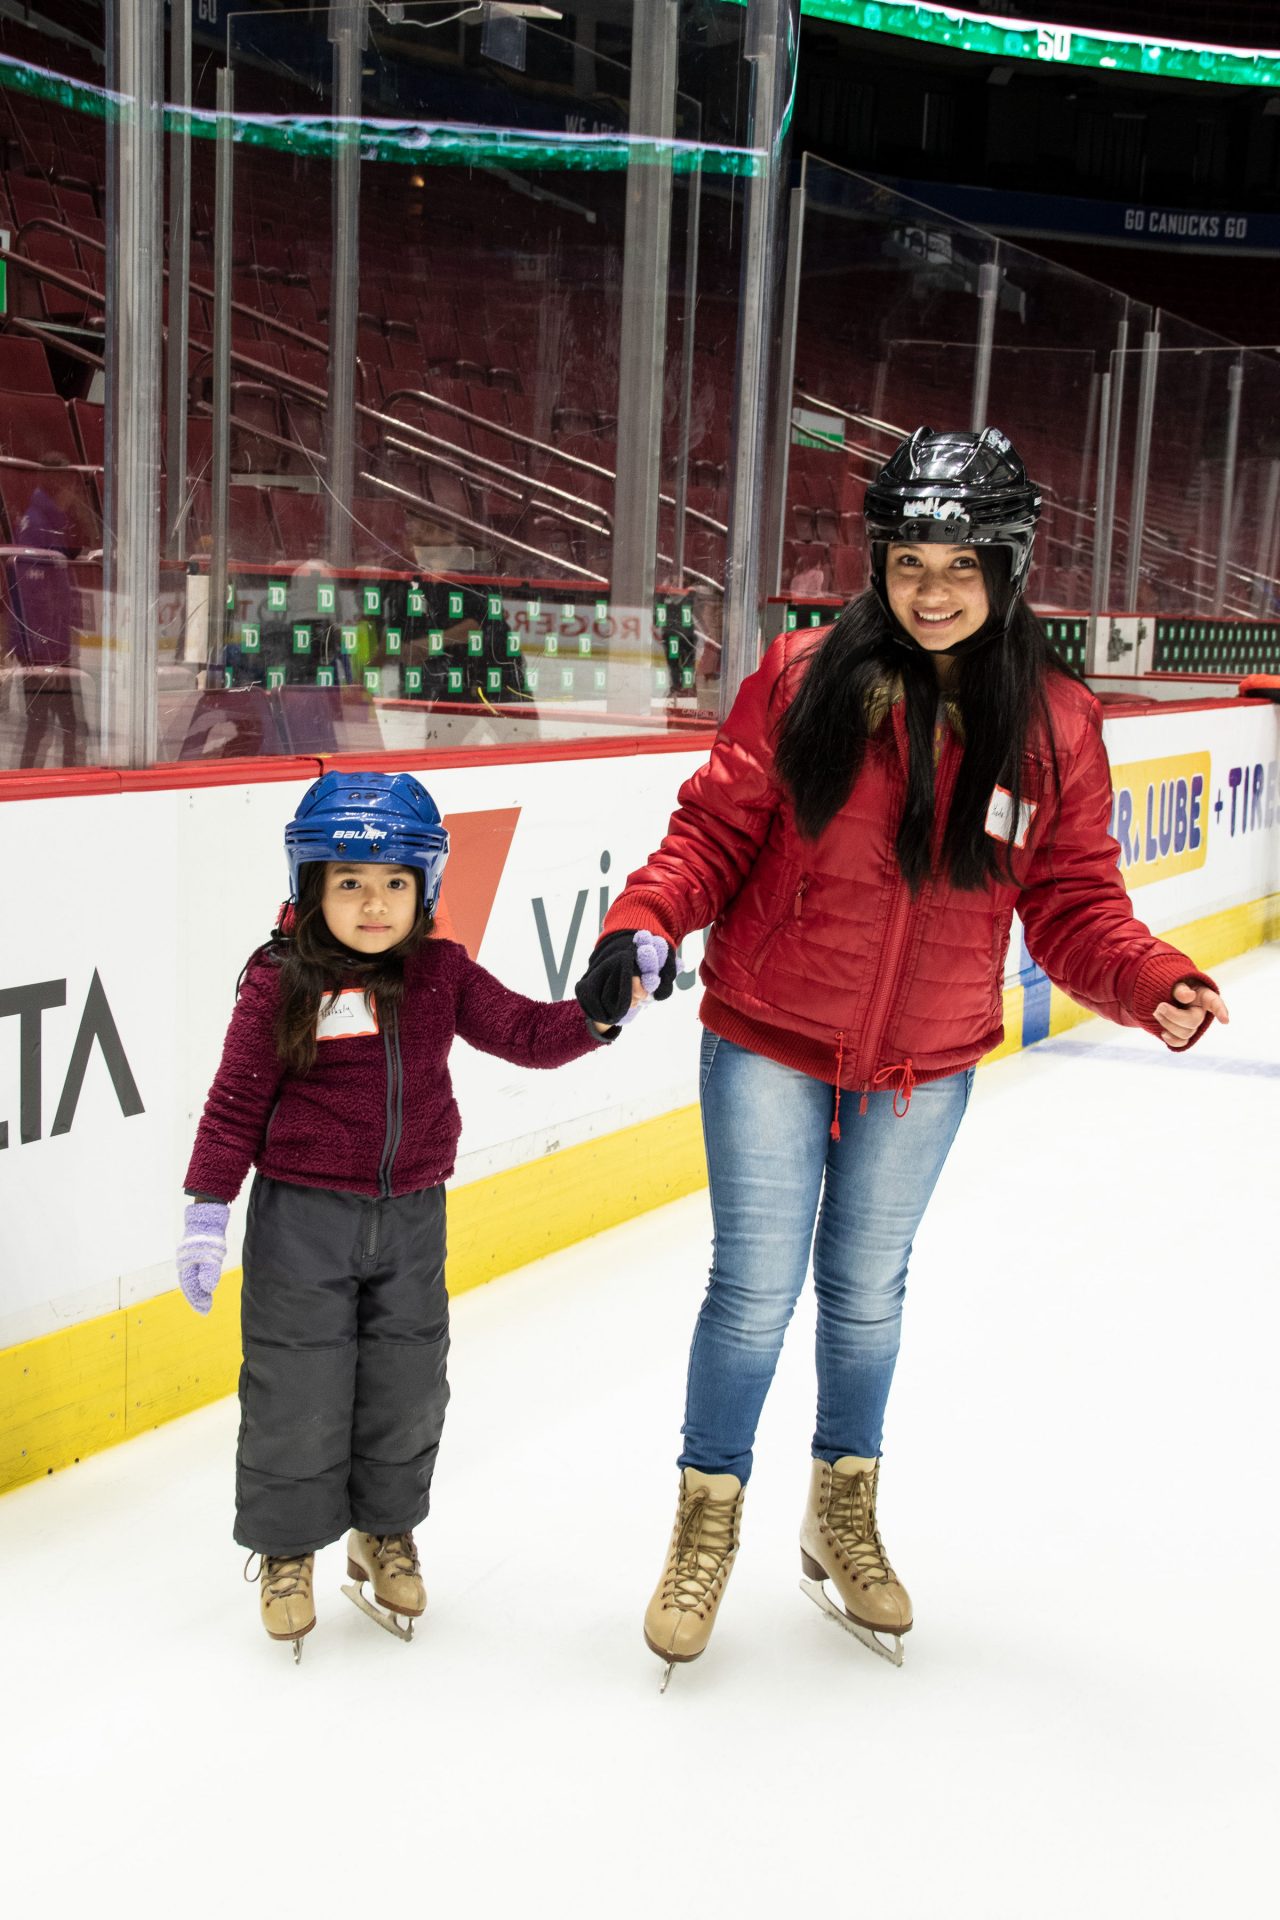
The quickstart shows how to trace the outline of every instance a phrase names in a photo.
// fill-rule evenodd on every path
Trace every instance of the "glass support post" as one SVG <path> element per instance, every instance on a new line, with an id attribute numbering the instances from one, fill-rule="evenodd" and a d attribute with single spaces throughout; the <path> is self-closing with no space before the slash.
<path id="1" fill-rule="evenodd" d="M 1140 381 L 1133 485 L 1131 494 L 1129 535 L 1124 612 L 1138 612 L 1141 587 L 1140 569 L 1149 474 L 1149 463 L 1160 347 L 1160 310 L 1156 308 L 1153 327 L 1144 334 Z"/>
<path id="2" fill-rule="evenodd" d="M 617 460 L 614 496 L 611 593 L 616 633 L 637 635 L 632 656 L 617 651 L 609 662 L 607 701 L 610 711 L 648 713 L 653 681 L 652 650 L 670 246 L 672 159 L 677 75 L 678 9 L 674 0 L 637 1 L 633 13 L 628 170 L 619 346 Z"/>
<path id="3" fill-rule="evenodd" d="M 104 758 L 113 765 L 146 766 L 156 759 L 161 411 L 163 64 L 162 8 L 116 0 L 109 14 L 109 82 L 119 108 L 109 125 L 110 161 L 108 172 L 107 445 L 105 555 L 111 643 L 101 687 Z"/>
<path id="4" fill-rule="evenodd" d="M 171 11 L 169 102 L 176 119 L 169 141 L 169 207 L 166 444 L 166 553 L 172 559 L 183 559 L 186 548 L 188 363 L 191 189 L 191 136 L 188 115 L 191 104 L 192 8 L 178 4 Z"/>
<path id="5" fill-rule="evenodd" d="M 1126 299 L 1125 316 L 1118 324 L 1115 346 L 1111 356 L 1111 404 L 1110 445 L 1108 453 L 1106 570 L 1102 580 L 1102 596 L 1105 604 L 1111 600 L 1111 569 L 1114 551 L 1115 520 L 1119 496 L 1119 468 L 1122 420 L 1128 349 L 1128 303 Z"/>
<path id="6" fill-rule="evenodd" d="M 1238 357 L 1228 369 L 1228 405 L 1221 502 L 1221 511 L 1216 568 L 1214 598 L 1215 611 L 1220 618 L 1225 612 L 1228 568 L 1232 531 L 1243 378 L 1243 363 Z"/>
<path id="7" fill-rule="evenodd" d="M 1277 563 L 1277 547 L 1280 542 L 1280 525 L 1276 511 L 1280 503 L 1280 458 L 1273 458 L 1268 462 L 1263 505 L 1259 524 L 1253 602 L 1255 616 L 1265 618 L 1275 609 L 1275 578 Z"/>
<path id="8" fill-rule="evenodd" d="M 217 74 L 217 129 L 215 163 L 215 191 L 212 434 L 211 459 L 212 512 L 209 593 L 205 658 L 220 668 L 224 651 L 228 578 L 230 456 L 232 255 L 233 244 L 234 71 L 226 65 Z"/>
<path id="9" fill-rule="evenodd" d="M 1108 610 L 1114 500 L 1111 493 L 1110 428 L 1112 375 L 1108 370 L 1100 376 L 1097 445 L 1097 482 L 1093 553 L 1093 564 L 1090 611 L 1095 624 Z"/>
<path id="10" fill-rule="evenodd" d="M 1082 440 L 1079 476 L 1075 491 L 1077 500 L 1082 502 L 1089 497 L 1091 471 L 1096 471 L 1097 465 L 1095 434 L 1098 428 L 1098 418 L 1101 378 L 1096 370 L 1091 374 L 1085 433 Z M 1071 539 L 1071 571 L 1073 576 L 1083 569 L 1083 547 L 1085 540 L 1085 519 L 1081 516 L 1073 519 L 1073 529 Z"/>
<path id="11" fill-rule="evenodd" d="M 996 316 L 1000 283 L 999 248 L 997 243 L 994 260 L 980 264 L 978 272 L 978 298 L 979 304 L 978 333 L 971 413 L 971 430 L 979 433 L 988 423 L 987 414 Z"/>
<path id="12" fill-rule="evenodd" d="M 766 465 L 769 452 L 769 377 L 773 351 L 778 284 L 783 260 L 781 240 L 788 149 L 798 47 L 799 0 L 749 0 L 746 58 L 752 70 L 748 144 L 756 153 L 758 170 L 747 180 L 731 447 L 732 480 L 727 533 L 720 714 L 726 715 L 743 679 L 758 663 L 760 636 L 760 554 L 769 494 Z"/>
<path id="13" fill-rule="evenodd" d="M 352 556 L 352 511 L 354 498 L 356 370 L 359 279 L 359 208 L 360 174 L 359 123 L 361 114 L 363 53 L 368 43 L 368 0 L 330 0 L 329 37 L 333 45 L 334 118 L 337 130 L 332 197 L 332 270 L 327 419 L 327 455 L 329 559 L 336 566 L 350 565 Z"/>
<path id="14" fill-rule="evenodd" d="M 678 588 L 684 586 L 692 403 L 702 179 L 700 167 L 695 167 L 688 177 L 689 199 L 687 217 L 684 301 L 682 324 L 682 346 L 681 391 L 678 461 L 675 483 L 673 581 Z"/>
<path id="15" fill-rule="evenodd" d="M 804 231 L 805 189 L 803 184 L 791 190 L 777 388 L 774 398 L 773 457 L 770 469 L 770 490 L 760 590 L 763 599 L 780 593 L 789 477 L 789 459 L 792 429 L 799 294 Z"/>

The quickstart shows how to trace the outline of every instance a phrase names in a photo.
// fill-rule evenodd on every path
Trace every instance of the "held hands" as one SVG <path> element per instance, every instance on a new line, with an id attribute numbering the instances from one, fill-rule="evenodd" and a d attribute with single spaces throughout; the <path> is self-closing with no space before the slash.
<path id="1" fill-rule="evenodd" d="M 1155 1009 L 1155 1017 L 1160 1027 L 1162 1040 L 1172 1051 L 1186 1048 L 1208 1016 L 1229 1025 L 1229 1014 L 1225 1003 L 1219 995 L 1210 988 L 1183 980 L 1173 987 L 1171 1001 L 1162 1002 Z"/>
<path id="2" fill-rule="evenodd" d="M 647 931 L 635 933 L 635 963 L 638 970 L 638 978 L 632 977 L 632 1005 L 619 1024 L 626 1025 L 634 1019 L 641 1006 L 651 997 L 670 997 L 675 970 L 674 958 L 669 960 L 669 947 L 665 938 Z M 668 964 L 670 973 L 665 992 L 661 991 Z"/>
<path id="3" fill-rule="evenodd" d="M 587 1017 L 602 1031 L 626 1022 L 649 996 L 662 1001 L 673 992 L 676 967 L 674 956 L 664 938 L 646 931 L 625 930 L 608 935 L 597 944 L 585 973 L 575 986 L 575 994 Z"/>
<path id="4" fill-rule="evenodd" d="M 177 1250 L 179 1286 L 188 1303 L 199 1313 L 206 1314 L 211 1310 L 213 1292 L 220 1279 L 226 1252 L 226 1227 L 230 1209 L 227 1204 L 213 1201 L 200 1201 L 187 1206 L 184 1217 L 184 1236 Z"/>

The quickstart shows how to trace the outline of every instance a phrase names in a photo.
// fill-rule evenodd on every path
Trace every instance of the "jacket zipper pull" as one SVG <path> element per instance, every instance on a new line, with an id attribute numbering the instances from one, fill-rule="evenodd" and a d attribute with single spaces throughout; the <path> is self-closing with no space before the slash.
<path id="1" fill-rule="evenodd" d="M 808 887 L 809 882 L 807 877 L 802 877 L 798 884 L 795 895 L 793 913 L 796 920 L 802 918 L 802 903 Z"/>

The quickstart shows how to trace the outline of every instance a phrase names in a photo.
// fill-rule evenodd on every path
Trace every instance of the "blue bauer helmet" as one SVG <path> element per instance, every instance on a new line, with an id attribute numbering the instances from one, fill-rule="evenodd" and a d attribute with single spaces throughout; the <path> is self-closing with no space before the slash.
<path id="1" fill-rule="evenodd" d="M 435 912 L 450 844 L 438 809 L 426 789 L 410 774 L 334 771 L 326 773 L 307 790 L 284 833 L 292 902 L 297 902 L 300 868 L 306 863 L 345 860 L 361 863 L 397 864 L 415 868 L 422 874 L 424 910 Z"/>

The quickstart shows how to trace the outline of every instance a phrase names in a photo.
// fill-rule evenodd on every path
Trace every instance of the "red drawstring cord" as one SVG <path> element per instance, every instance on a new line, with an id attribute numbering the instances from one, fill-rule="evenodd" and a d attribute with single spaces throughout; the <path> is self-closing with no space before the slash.
<path id="1" fill-rule="evenodd" d="M 902 1064 L 883 1068 L 875 1076 L 872 1085 L 873 1090 L 887 1088 L 890 1083 L 894 1083 L 894 1115 L 899 1118 L 905 1117 L 909 1109 L 916 1082 L 911 1058 L 907 1058 Z M 842 1136 L 839 1121 L 841 1093 L 841 1076 L 846 1035 L 842 1031 L 838 1036 L 834 1115 L 829 1137 L 838 1142 Z M 868 1108 L 868 1092 L 864 1090 L 859 1105 L 859 1115 L 865 1115 Z"/>
<path id="2" fill-rule="evenodd" d="M 842 1030 L 838 1035 L 838 1047 L 835 1089 L 835 1103 L 833 1120 L 830 1130 L 830 1137 L 838 1143 L 842 1137 L 839 1121 L 841 1090 L 841 1078 L 845 1037 Z"/>
<path id="3" fill-rule="evenodd" d="M 896 1117 L 906 1117 L 916 1082 L 911 1059 L 907 1058 L 904 1063 L 884 1068 L 878 1072 L 873 1081 L 873 1087 L 879 1089 L 896 1080 L 893 1111 Z"/>

